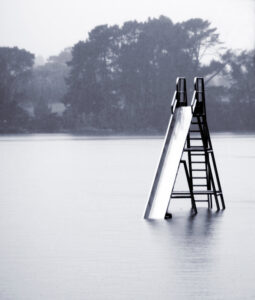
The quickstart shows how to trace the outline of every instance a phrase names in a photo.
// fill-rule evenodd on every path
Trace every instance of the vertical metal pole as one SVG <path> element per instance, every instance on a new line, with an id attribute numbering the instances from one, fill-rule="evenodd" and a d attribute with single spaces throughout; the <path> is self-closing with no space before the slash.
<path id="1" fill-rule="evenodd" d="M 191 198 L 191 202 L 192 208 L 194 211 L 196 215 L 197 213 L 197 209 L 194 197 L 192 186 L 191 176 L 189 174 L 188 168 L 185 160 L 181 160 L 181 163 L 183 163 L 187 179 L 190 192 Z"/>

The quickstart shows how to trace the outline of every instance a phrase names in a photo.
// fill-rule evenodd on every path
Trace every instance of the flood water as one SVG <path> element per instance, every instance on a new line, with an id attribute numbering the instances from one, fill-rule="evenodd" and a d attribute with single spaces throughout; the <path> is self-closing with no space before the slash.
<path id="1" fill-rule="evenodd" d="M 212 136 L 212 140 L 226 204 L 226 210 L 222 212 L 211 211 L 201 206 L 196 217 L 190 217 L 190 200 L 185 200 L 177 203 L 177 198 L 171 202 L 173 219 L 166 221 L 144 221 L 143 215 L 161 150 L 163 140 L 158 138 L 129 138 L 98 139 L 60 135 L 4 136 L 0 137 L 0 300 L 25 300 L 58 299 L 62 300 L 155 299 L 255 299 L 255 135 L 238 135 L 222 134 Z"/>

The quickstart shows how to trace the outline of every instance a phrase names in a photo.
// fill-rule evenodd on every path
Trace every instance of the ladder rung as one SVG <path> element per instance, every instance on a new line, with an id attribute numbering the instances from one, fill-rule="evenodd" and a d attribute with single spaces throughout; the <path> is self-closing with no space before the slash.
<path id="1" fill-rule="evenodd" d="M 191 198 L 191 195 L 185 194 L 181 195 L 172 195 L 171 198 L 175 199 L 190 198 Z"/>
<path id="2" fill-rule="evenodd" d="M 187 149 L 196 150 L 204 151 L 208 149 L 210 148 L 205 148 L 204 146 L 200 145 L 192 145 Z"/>
<path id="3" fill-rule="evenodd" d="M 192 169 L 192 171 L 206 171 L 206 169 Z"/>
<path id="4" fill-rule="evenodd" d="M 190 137 L 190 140 L 202 140 L 202 138 L 200 137 Z"/>
<path id="5" fill-rule="evenodd" d="M 198 122 L 196 121 L 192 121 L 191 124 L 194 125 L 199 125 L 199 124 L 203 126 L 206 124 L 202 121 Z"/>
<path id="6" fill-rule="evenodd" d="M 195 200 L 195 202 L 210 202 L 207 200 Z"/>
<path id="7" fill-rule="evenodd" d="M 215 191 L 210 190 L 206 190 L 204 191 L 193 191 L 193 194 L 201 195 L 206 194 L 204 195 L 212 194 L 213 196 L 214 192 Z"/>
<path id="8" fill-rule="evenodd" d="M 207 163 L 204 161 L 194 161 L 190 163 L 194 164 L 198 164 Z"/>
<path id="9" fill-rule="evenodd" d="M 192 186 L 202 187 L 207 186 L 207 184 L 195 184 Z"/>
<path id="10" fill-rule="evenodd" d="M 205 116 L 205 113 L 199 114 L 201 113 L 197 114 L 194 114 L 194 117 L 198 117 Z M 197 92 L 200 93 L 202 92 Z"/>
<path id="11" fill-rule="evenodd" d="M 206 148 L 199 146 L 195 147 L 197 146 L 193 146 L 189 148 L 184 148 L 184 151 L 203 151 L 212 152 L 212 149 L 208 148 Z"/>
<path id="12" fill-rule="evenodd" d="M 172 192 L 172 195 L 190 195 L 190 192 L 188 191 L 176 191 Z"/>
<path id="13" fill-rule="evenodd" d="M 191 194 L 188 192 L 173 192 L 171 196 L 171 198 L 179 198 L 177 199 L 186 198 L 191 198 Z"/>
<path id="14" fill-rule="evenodd" d="M 192 179 L 207 179 L 207 177 L 203 177 L 197 176 L 196 177 L 192 177 Z"/>
<path id="15" fill-rule="evenodd" d="M 200 130 L 189 130 L 189 132 L 200 132 Z"/>
<path id="16" fill-rule="evenodd" d="M 202 156 L 200 155 L 205 156 L 205 153 L 200 153 L 202 154 L 198 153 L 192 153 L 189 155 L 194 156 Z"/>
<path id="17" fill-rule="evenodd" d="M 187 197 L 191 197 L 190 194 L 190 192 L 186 191 L 175 191 L 177 192 L 173 192 L 171 196 L 172 198 L 175 197 L 181 197 L 179 196 Z M 202 191 L 193 191 L 193 194 L 196 195 L 205 195 L 212 194 L 213 196 L 214 192 L 215 191 L 210 190 L 206 190 Z M 220 191 L 216 191 L 217 196 L 218 195 L 222 194 L 222 192 Z"/>

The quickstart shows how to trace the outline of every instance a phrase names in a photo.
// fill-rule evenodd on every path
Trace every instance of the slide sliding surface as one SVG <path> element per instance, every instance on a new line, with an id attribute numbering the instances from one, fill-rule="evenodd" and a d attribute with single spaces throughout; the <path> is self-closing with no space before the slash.
<path id="1" fill-rule="evenodd" d="M 145 213 L 144 218 L 149 219 L 164 219 L 169 203 L 177 174 L 179 166 L 192 118 L 192 111 L 190 106 L 181 106 L 176 109 L 169 122 L 162 153 L 148 202 Z"/>

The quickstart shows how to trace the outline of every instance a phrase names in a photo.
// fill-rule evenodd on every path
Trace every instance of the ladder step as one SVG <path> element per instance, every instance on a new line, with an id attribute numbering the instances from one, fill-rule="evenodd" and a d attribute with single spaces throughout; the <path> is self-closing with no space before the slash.
<path id="1" fill-rule="evenodd" d="M 177 191 L 172 193 L 171 198 L 189 198 L 191 197 L 190 192 L 186 191 Z M 214 191 L 210 190 L 206 190 L 202 191 L 193 191 L 193 194 L 196 195 L 213 195 L 214 193 Z M 223 193 L 220 191 L 216 191 L 217 196 L 218 195 L 220 195 Z M 196 201 L 198 201 L 197 199 Z"/>
<path id="2" fill-rule="evenodd" d="M 207 114 L 203 113 L 202 114 L 198 113 L 200 114 L 194 114 L 194 117 L 198 117 L 205 116 Z M 202 91 L 197 91 L 197 93 L 202 93 Z"/>
<path id="3" fill-rule="evenodd" d="M 191 195 L 185 194 L 181 195 L 172 195 L 171 198 L 174 199 L 190 198 L 191 198 Z"/>
<path id="4" fill-rule="evenodd" d="M 195 125 L 199 125 L 200 124 L 204 126 L 205 125 L 204 121 L 201 120 L 200 122 L 194 121 L 191 122 L 191 124 Z"/>
<path id="5" fill-rule="evenodd" d="M 189 132 L 194 132 L 195 133 L 196 132 L 200 132 L 200 130 L 189 130 Z"/>
<path id="6" fill-rule="evenodd" d="M 194 161 L 190 163 L 194 164 L 198 164 L 207 163 L 204 161 Z"/>
<path id="7" fill-rule="evenodd" d="M 190 140 L 202 140 L 202 138 L 200 137 L 190 137 Z"/>
<path id="8" fill-rule="evenodd" d="M 206 169 L 192 169 L 192 171 L 206 171 Z"/>
<path id="9" fill-rule="evenodd" d="M 201 151 L 212 152 L 212 149 L 208 148 L 206 148 L 199 146 L 195 147 L 197 146 L 191 146 L 193 147 L 185 148 L 184 147 L 184 151 Z"/>
<path id="10" fill-rule="evenodd" d="M 203 191 L 193 191 L 193 194 L 201 195 L 205 194 L 206 195 L 210 194 L 214 194 L 214 191 L 210 190 L 207 190 Z"/>
<path id="11" fill-rule="evenodd" d="M 195 179 L 207 179 L 207 177 L 203 177 L 198 176 L 194 177 L 191 178 Z"/>
<path id="12" fill-rule="evenodd" d="M 207 200 L 195 200 L 195 202 L 210 202 Z"/>
<path id="13" fill-rule="evenodd" d="M 208 185 L 206 184 L 195 184 L 192 186 L 201 187 L 206 187 Z"/>
<path id="14" fill-rule="evenodd" d="M 189 155 L 194 156 L 202 156 L 200 155 L 205 156 L 205 153 L 200 153 L 202 154 L 198 153 L 192 153 Z"/>

